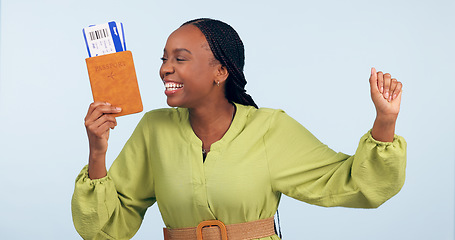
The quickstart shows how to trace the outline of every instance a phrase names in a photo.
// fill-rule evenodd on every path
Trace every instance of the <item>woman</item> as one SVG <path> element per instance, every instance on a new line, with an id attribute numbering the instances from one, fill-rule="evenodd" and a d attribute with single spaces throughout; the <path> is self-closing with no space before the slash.
<path id="1" fill-rule="evenodd" d="M 355 155 L 351 156 L 335 152 L 320 142 L 306 129 L 282 111 L 258 107 L 244 89 L 246 82 L 243 74 L 244 58 L 243 44 L 234 29 L 220 21 L 209 19 L 197 19 L 184 24 L 170 35 L 165 46 L 160 74 L 164 84 L 168 105 L 175 108 L 153 110 L 146 113 L 107 173 L 105 163 L 109 130 L 116 126 L 116 119 L 110 114 L 122 111 L 109 103 L 95 102 L 90 105 L 85 121 L 90 147 L 89 163 L 78 176 L 72 202 L 73 219 L 77 230 L 85 239 L 130 239 L 138 229 L 147 208 L 157 202 L 166 226 L 164 239 L 195 239 L 202 234 L 204 239 L 220 239 L 221 235 L 226 235 L 231 239 L 279 239 L 273 229 L 273 216 L 277 208 L 281 193 L 308 203 L 323 206 L 338 206 L 368 208 L 375 208 L 397 193 L 404 184 L 406 149 L 406 143 L 403 138 L 394 134 L 401 98 L 402 84 L 390 76 L 372 69 L 370 79 L 372 99 L 376 108 L 377 116 L 372 129 L 362 137 Z"/>

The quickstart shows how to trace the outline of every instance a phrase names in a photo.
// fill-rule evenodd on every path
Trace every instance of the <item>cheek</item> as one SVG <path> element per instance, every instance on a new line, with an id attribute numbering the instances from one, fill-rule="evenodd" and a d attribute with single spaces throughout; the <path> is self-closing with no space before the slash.
<path id="1" fill-rule="evenodd" d="M 214 78 L 212 68 L 206 65 L 191 65 L 193 66 L 188 66 L 187 70 L 186 75 L 195 81 L 199 84 L 208 85 L 206 84 L 213 83 Z"/>
<path id="2" fill-rule="evenodd" d="M 198 85 L 202 82 L 205 77 L 205 73 L 204 73 L 203 69 L 201 69 L 196 65 L 191 65 L 187 64 L 189 65 L 183 65 L 179 67 L 177 71 L 176 71 L 179 77 L 183 80 L 185 84 Z"/>

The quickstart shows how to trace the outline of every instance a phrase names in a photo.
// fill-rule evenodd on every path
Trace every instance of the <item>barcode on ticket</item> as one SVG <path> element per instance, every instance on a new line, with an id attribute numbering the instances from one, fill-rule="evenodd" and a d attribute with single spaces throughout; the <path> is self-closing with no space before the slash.
<path id="1" fill-rule="evenodd" d="M 91 57 L 98 56 L 106 54 L 118 52 L 126 50 L 126 45 L 124 40 L 123 25 L 114 21 L 112 21 L 104 24 L 94 25 L 83 29 L 83 34 L 88 52 L 90 58 Z"/>
<path id="2" fill-rule="evenodd" d="M 90 32 L 89 33 L 90 39 L 93 41 L 99 39 L 108 37 L 109 35 L 108 29 L 100 29 L 102 30 L 98 30 Z"/>

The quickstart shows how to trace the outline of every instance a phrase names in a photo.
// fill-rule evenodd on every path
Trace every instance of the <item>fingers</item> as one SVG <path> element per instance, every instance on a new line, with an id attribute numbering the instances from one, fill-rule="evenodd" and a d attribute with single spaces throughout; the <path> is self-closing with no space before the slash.
<path id="1" fill-rule="evenodd" d="M 95 102 L 90 105 L 87 115 L 85 119 L 85 124 L 89 137 L 93 134 L 98 137 L 102 137 L 109 129 L 114 129 L 117 124 L 116 119 L 112 114 L 114 113 L 118 113 L 122 110 L 120 108 L 114 107 L 111 104 L 103 102 Z"/>
<path id="2" fill-rule="evenodd" d="M 393 97 L 394 92 L 395 88 L 396 90 L 397 84 L 398 83 L 396 79 L 395 80 L 394 78 L 390 80 L 390 87 L 388 92 L 389 92 L 387 100 L 390 102 L 391 101 Z"/>
<path id="3" fill-rule="evenodd" d="M 380 93 L 383 93 L 384 89 L 383 80 L 383 74 L 381 71 L 377 73 L 377 83 L 379 90 Z"/>
<path id="4" fill-rule="evenodd" d="M 88 122 L 87 120 L 85 124 L 89 138 L 89 139 L 93 137 L 100 138 L 98 139 L 104 138 L 109 131 L 110 129 L 114 129 L 117 124 L 115 117 L 109 114 L 104 114 L 104 115 L 97 119 L 93 122 Z"/>
<path id="5" fill-rule="evenodd" d="M 370 79 L 370 84 L 372 88 L 372 90 L 376 90 L 373 87 L 374 82 L 377 82 L 377 90 L 382 94 L 383 98 L 390 102 L 398 97 L 402 89 L 402 83 L 400 82 L 396 79 L 391 77 L 392 76 L 388 73 L 384 73 L 380 71 L 376 73 L 376 69 L 372 68 Z"/>
<path id="6" fill-rule="evenodd" d="M 390 102 L 391 101 L 397 98 L 402 88 L 402 83 L 398 81 L 394 78 L 392 79 L 390 74 L 388 73 L 387 73 L 383 75 L 383 79 L 384 91 L 383 95 L 384 99 L 385 99 Z"/>
<path id="7" fill-rule="evenodd" d="M 117 113 L 121 112 L 121 109 L 117 107 L 112 106 L 110 103 L 102 102 L 95 102 L 90 105 L 90 106 L 87 114 L 85 120 L 87 122 L 92 122 L 99 118 L 104 114 L 108 114 Z"/>
<path id="8" fill-rule="evenodd" d="M 88 116 L 90 116 L 97 107 L 103 105 L 110 105 L 110 103 L 104 102 L 94 102 L 90 104 L 85 120 L 87 120 Z"/>
<path id="9" fill-rule="evenodd" d="M 402 84 L 403 83 L 399 82 L 400 90 L 396 95 L 396 96 L 395 98 L 395 93 L 393 99 L 395 99 L 399 102 L 401 102 L 402 92 L 403 94 L 402 88 Z"/>
<path id="10" fill-rule="evenodd" d="M 395 83 L 395 87 L 392 89 L 391 87 L 391 93 L 389 99 L 390 99 L 389 101 L 393 100 L 398 98 L 398 96 L 401 96 L 402 90 L 402 83 L 396 80 L 397 79 L 393 79 L 391 80 Z"/>
<path id="11" fill-rule="evenodd" d="M 383 95 L 386 100 L 388 99 L 390 94 L 391 80 L 391 75 L 388 73 L 384 74 L 383 75 L 381 71 L 381 75 L 383 76 Z"/>
<path id="12" fill-rule="evenodd" d="M 109 114 L 105 114 L 92 123 L 90 127 L 92 127 L 95 129 L 100 129 L 99 131 L 100 132 L 104 132 L 108 130 L 109 129 L 114 129 L 117 125 L 116 118 Z M 99 128 L 103 128 L 101 129 Z"/>

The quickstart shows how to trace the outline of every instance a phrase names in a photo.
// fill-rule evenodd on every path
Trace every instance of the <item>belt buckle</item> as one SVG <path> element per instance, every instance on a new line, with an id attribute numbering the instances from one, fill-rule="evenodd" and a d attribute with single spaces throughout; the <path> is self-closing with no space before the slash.
<path id="1" fill-rule="evenodd" d="M 218 220 L 206 220 L 208 221 L 203 221 L 199 223 L 196 230 L 197 240 L 203 240 L 202 235 L 202 229 L 205 227 L 219 226 L 221 233 L 221 239 L 223 240 L 227 240 L 227 232 L 226 227 L 224 223 Z"/>

